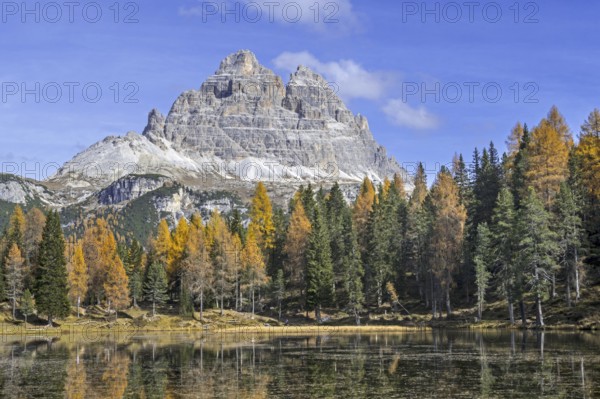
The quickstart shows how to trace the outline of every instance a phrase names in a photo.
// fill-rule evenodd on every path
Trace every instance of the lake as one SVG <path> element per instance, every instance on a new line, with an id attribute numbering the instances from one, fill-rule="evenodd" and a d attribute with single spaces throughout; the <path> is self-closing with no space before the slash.
<path id="1" fill-rule="evenodd" d="M 0 396 L 10 398 L 214 398 L 450 398 L 476 398 L 535 397 L 586 398 L 600 397 L 600 335 L 589 333 L 546 333 L 511 331 L 426 331 L 419 332 L 354 334 L 329 332 L 323 335 L 195 334 L 163 334 L 141 335 L 114 334 L 79 336 L 75 334 L 58 338 L 1 336 Z"/>

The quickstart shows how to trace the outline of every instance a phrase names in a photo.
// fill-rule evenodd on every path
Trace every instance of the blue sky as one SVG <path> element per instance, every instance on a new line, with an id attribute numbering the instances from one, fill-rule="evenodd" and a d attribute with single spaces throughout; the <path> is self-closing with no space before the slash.
<path id="1" fill-rule="evenodd" d="M 216 70 L 222 58 L 239 49 L 251 49 L 262 63 L 284 78 L 302 62 L 335 83 L 351 110 L 367 116 L 375 138 L 409 169 L 420 160 L 432 174 L 440 164 L 448 164 L 455 152 L 463 152 L 468 159 L 474 147 L 486 146 L 491 139 L 504 150 L 504 140 L 517 120 L 534 126 L 555 103 L 575 133 L 592 108 L 600 107 L 600 23 L 600 3 L 555 1 L 533 2 L 471 2 L 426 2 L 334 0 L 275 0 L 271 2 L 246 0 L 207 2 L 194 0 L 136 2 L 79 2 L 70 9 L 61 2 L 21 3 L 3 2 L 0 19 L 0 83 L 0 161 L 5 172 L 17 167 L 16 173 L 30 177 L 45 177 L 78 152 L 106 136 L 144 130 L 148 112 L 156 107 L 165 114 L 182 91 L 196 88 Z"/>

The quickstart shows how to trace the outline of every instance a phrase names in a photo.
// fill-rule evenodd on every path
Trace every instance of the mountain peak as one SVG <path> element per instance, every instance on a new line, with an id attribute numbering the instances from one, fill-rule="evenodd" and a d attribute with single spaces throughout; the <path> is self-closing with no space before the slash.
<path id="1" fill-rule="evenodd" d="M 221 61 L 219 69 L 216 71 L 216 75 L 237 75 L 248 76 L 267 73 L 270 71 L 259 63 L 254 53 L 249 50 L 241 50 L 229 55 Z"/>

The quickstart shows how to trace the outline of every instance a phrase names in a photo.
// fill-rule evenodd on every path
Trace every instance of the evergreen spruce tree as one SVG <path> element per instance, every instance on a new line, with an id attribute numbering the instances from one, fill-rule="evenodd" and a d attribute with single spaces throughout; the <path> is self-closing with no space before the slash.
<path id="1" fill-rule="evenodd" d="M 331 258 L 330 242 L 328 232 L 324 218 L 319 207 L 315 207 L 313 216 L 314 222 L 309 238 L 306 254 L 307 263 L 306 280 L 306 301 L 307 305 L 315 310 L 317 320 L 321 322 L 321 310 L 323 306 L 330 305 L 334 299 L 333 284 L 333 266 Z"/>
<path id="2" fill-rule="evenodd" d="M 398 220 L 394 216 L 395 212 L 389 193 L 386 194 L 384 187 L 380 187 L 378 199 L 373 206 L 372 212 L 370 213 L 367 231 L 367 247 L 365 267 L 365 280 L 367 293 L 374 297 L 378 306 L 382 306 L 385 283 L 392 277 L 394 253 L 391 248 L 394 231 L 394 222 Z"/>
<path id="3" fill-rule="evenodd" d="M 498 284 L 498 291 L 507 301 L 509 320 L 514 325 L 514 301 L 518 299 L 520 301 L 522 313 L 522 319 L 525 320 L 524 308 L 522 300 L 522 274 L 516 266 L 516 232 L 515 228 L 516 220 L 514 198 L 510 190 L 505 187 L 500 191 L 493 214 L 491 227 L 492 237 L 492 251 L 494 258 L 495 273 Z"/>
<path id="4" fill-rule="evenodd" d="M 477 234 L 476 247 L 474 256 L 475 274 L 475 280 L 477 288 L 478 317 L 480 321 L 482 318 L 483 307 L 485 303 L 485 296 L 491 274 L 490 270 L 494 262 L 491 245 L 491 234 L 486 222 L 479 224 Z"/>
<path id="5" fill-rule="evenodd" d="M 25 326 L 27 323 L 28 317 L 34 314 L 36 310 L 35 307 L 35 303 L 32 295 L 30 291 L 26 289 L 23 294 L 20 304 L 20 310 L 25 318 Z"/>
<path id="6" fill-rule="evenodd" d="M 149 266 L 146 273 L 143 290 L 144 294 L 144 298 L 152 303 L 152 315 L 156 316 L 156 304 L 164 304 L 168 298 L 167 292 L 168 290 L 168 283 L 166 271 L 164 265 L 157 261 L 153 261 Z"/>
<path id="7" fill-rule="evenodd" d="M 281 320 L 282 312 L 282 304 L 285 297 L 285 284 L 284 273 L 282 269 L 278 269 L 275 275 L 275 279 L 272 279 L 271 287 L 271 291 L 274 298 L 276 300 L 278 312 L 278 320 Z"/>
<path id="8" fill-rule="evenodd" d="M 344 273 L 342 280 L 343 288 L 343 292 L 345 296 L 344 300 L 348 307 L 355 315 L 356 324 L 360 326 L 360 315 L 359 313 L 363 306 L 364 301 L 363 286 L 363 282 L 364 273 L 356 230 L 353 226 L 353 220 L 350 212 L 345 212 L 343 222 L 344 250 L 343 258 L 345 266 L 343 271 Z"/>
<path id="9" fill-rule="evenodd" d="M 574 284 L 576 302 L 580 299 L 581 269 L 581 265 L 580 254 L 582 249 L 584 237 L 583 223 L 580 214 L 581 210 L 578 202 L 573 192 L 570 188 L 567 183 L 562 183 L 556 202 L 557 216 L 556 224 L 559 237 L 560 259 L 567 279 L 566 284 L 566 294 L 568 306 L 571 307 L 571 288 Z"/>
<path id="10" fill-rule="evenodd" d="M 336 293 L 336 300 L 342 300 L 343 295 L 342 293 L 347 264 L 345 263 L 346 247 L 346 240 L 344 228 L 344 219 L 346 215 L 351 213 L 347 205 L 342 192 L 339 186 L 336 182 L 330 191 L 326 201 L 325 212 L 329 232 L 331 251 L 331 255 L 333 263 L 334 279 L 334 286 L 333 288 Z"/>
<path id="11" fill-rule="evenodd" d="M 531 138 L 527 124 L 524 124 L 518 151 L 515 156 L 513 171 L 511 177 L 511 187 L 516 207 L 520 208 L 522 198 L 527 197 L 527 187 L 528 187 L 526 174 L 529 168 L 529 155 Z"/>
<path id="12" fill-rule="evenodd" d="M 48 316 L 48 325 L 52 325 L 54 318 L 66 317 L 70 311 L 70 306 L 68 296 L 68 285 L 65 252 L 65 244 L 62 230 L 60 224 L 59 216 L 57 212 L 50 212 L 47 217 L 46 224 L 44 228 L 39 250 L 39 264 L 36 270 L 35 289 L 35 295 L 37 308 L 40 313 Z"/>
<path id="13" fill-rule="evenodd" d="M 551 221 L 550 214 L 545 210 L 544 205 L 537 195 L 534 189 L 530 187 L 528 191 L 528 196 L 523 199 L 517 222 L 518 251 L 519 261 L 527 277 L 527 283 L 534 295 L 536 304 L 536 316 L 538 328 L 544 326 L 542 307 L 542 302 L 547 296 L 548 282 L 552 272 L 558 266 L 555 257 L 558 251 L 557 236 L 551 229 Z"/>

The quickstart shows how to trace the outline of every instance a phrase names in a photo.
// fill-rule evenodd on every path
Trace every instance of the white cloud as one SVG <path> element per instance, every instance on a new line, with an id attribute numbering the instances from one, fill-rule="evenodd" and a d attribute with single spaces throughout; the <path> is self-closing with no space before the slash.
<path id="1" fill-rule="evenodd" d="M 412 107 L 399 99 L 390 99 L 383 108 L 383 112 L 387 115 L 391 123 L 398 126 L 407 127 L 421 130 L 430 129 L 437 127 L 439 123 L 438 118 L 432 114 L 423 106 L 416 108 Z"/>
<path id="2" fill-rule="evenodd" d="M 363 98 L 374 100 L 381 98 L 384 93 L 386 85 L 386 79 L 384 75 L 380 73 L 367 71 L 359 64 L 352 60 L 342 60 L 330 62 L 322 62 L 308 52 L 284 52 L 274 59 L 273 63 L 278 68 L 291 71 L 295 71 L 299 65 L 303 65 L 324 76 L 332 85 L 338 88 L 338 94 L 342 99 L 347 100 L 355 98 Z"/>
<path id="3" fill-rule="evenodd" d="M 226 23 L 244 22 L 249 23 L 275 23 L 293 26 L 301 25 L 317 31 L 329 31 L 346 32 L 360 29 L 359 18 L 353 7 L 351 0 L 280 0 L 276 1 L 268 0 L 261 1 L 253 0 L 235 0 L 207 2 L 200 0 L 201 4 L 187 7 L 183 6 L 179 8 L 179 14 L 183 16 L 197 16 L 202 17 L 204 22 L 217 20 Z"/>

